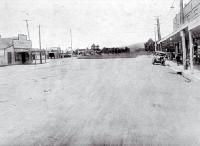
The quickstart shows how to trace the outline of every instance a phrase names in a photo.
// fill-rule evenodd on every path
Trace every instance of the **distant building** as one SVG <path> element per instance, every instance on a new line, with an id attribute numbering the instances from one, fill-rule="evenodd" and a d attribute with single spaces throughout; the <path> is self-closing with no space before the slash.
<path id="1" fill-rule="evenodd" d="M 32 42 L 29 40 L 27 40 L 27 36 L 22 34 L 19 34 L 18 37 L 6 38 L 0 38 L 0 65 L 18 64 L 23 64 L 30 63 L 31 61 L 31 54 Z"/>
<path id="2" fill-rule="evenodd" d="M 32 48 L 31 51 L 32 61 L 31 59 L 32 63 L 36 64 L 41 63 L 46 63 L 48 53 L 47 52 L 45 49 Z"/>
<path id="3" fill-rule="evenodd" d="M 60 47 L 51 47 L 49 48 L 48 49 L 48 58 L 52 58 L 56 59 L 61 58 L 61 56 L 62 52 Z"/>
<path id="4" fill-rule="evenodd" d="M 87 48 L 88 49 L 78 49 L 74 52 L 77 52 L 77 55 L 89 55 L 91 52 L 91 50 Z"/>

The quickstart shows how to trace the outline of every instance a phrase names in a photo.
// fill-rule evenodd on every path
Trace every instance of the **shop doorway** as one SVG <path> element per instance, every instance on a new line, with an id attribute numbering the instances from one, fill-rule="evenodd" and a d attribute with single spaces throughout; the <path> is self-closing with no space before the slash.
<path id="1" fill-rule="evenodd" d="M 8 64 L 12 64 L 12 56 L 11 52 L 8 52 L 7 55 L 8 60 Z"/>
<path id="2" fill-rule="evenodd" d="M 55 60 L 55 54 L 51 52 L 49 54 L 49 58 L 52 58 L 50 59 L 54 58 Z"/>
<path id="3" fill-rule="evenodd" d="M 21 53 L 22 59 L 22 64 L 26 63 L 26 57 L 25 53 Z"/>
<path id="4" fill-rule="evenodd" d="M 26 52 L 16 52 L 15 55 L 15 60 L 17 64 L 24 64 L 28 63 L 29 59 L 29 54 Z"/>
<path id="5" fill-rule="evenodd" d="M 22 64 L 24 64 L 28 62 L 29 58 L 29 56 L 27 52 L 22 52 L 21 54 L 22 60 Z"/>

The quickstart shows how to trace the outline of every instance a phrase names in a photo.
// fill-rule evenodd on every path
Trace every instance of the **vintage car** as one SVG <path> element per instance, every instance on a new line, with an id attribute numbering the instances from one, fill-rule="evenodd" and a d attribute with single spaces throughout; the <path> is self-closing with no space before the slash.
<path id="1" fill-rule="evenodd" d="M 158 64 L 165 65 L 166 57 L 167 59 L 167 54 L 165 52 L 157 51 L 157 53 L 156 51 L 152 60 L 152 64 L 155 65 L 153 64 Z"/>

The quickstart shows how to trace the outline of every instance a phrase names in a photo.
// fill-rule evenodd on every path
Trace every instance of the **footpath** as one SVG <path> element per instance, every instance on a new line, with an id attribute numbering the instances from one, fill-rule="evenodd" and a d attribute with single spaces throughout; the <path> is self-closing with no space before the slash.
<path id="1" fill-rule="evenodd" d="M 177 63 L 172 61 L 168 61 L 167 59 L 166 63 L 166 67 L 167 66 L 178 74 L 182 75 L 183 76 L 188 79 L 193 80 L 200 80 L 200 67 L 196 66 L 195 65 L 193 71 L 190 70 L 190 67 L 188 70 L 184 70 L 183 65 L 177 65 Z"/>

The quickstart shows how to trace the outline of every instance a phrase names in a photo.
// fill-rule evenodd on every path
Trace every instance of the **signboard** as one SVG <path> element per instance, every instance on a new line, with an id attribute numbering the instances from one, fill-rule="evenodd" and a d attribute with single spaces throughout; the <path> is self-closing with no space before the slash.
<path id="1" fill-rule="evenodd" d="M 21 49 L 19 49 L 15 48 L 15 52 L 28 52 L 30 50 L 28 48 L 24 49 L 19 48 Z"/>
<path id="2" fill-rule="evenodd" d="M 19 34 L 18 37 L 19 40 L 27 40 L 27 36 L 22 34 Z"/>
<path id="3" fill-rule="evenodd" d="M 13 40 L 14 48 L 18 48 L 23 49 L 32 48 L 32 42 L 27 40 Z"/>

